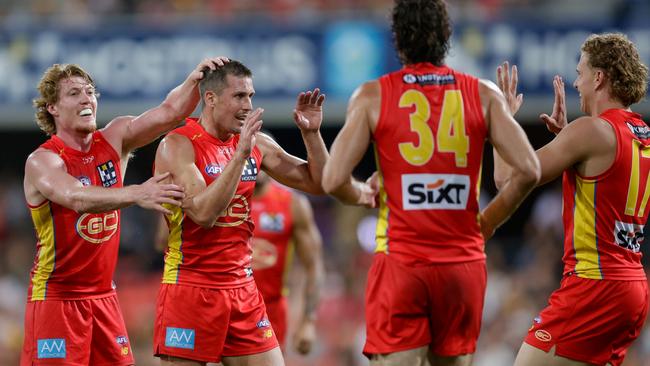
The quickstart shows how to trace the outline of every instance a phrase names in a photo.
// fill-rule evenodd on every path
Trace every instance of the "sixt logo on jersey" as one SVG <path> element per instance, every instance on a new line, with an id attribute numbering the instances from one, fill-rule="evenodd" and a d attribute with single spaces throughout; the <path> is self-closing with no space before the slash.
<path id="1" fill-rule="evenodd" d="M 38 339 L 37 344 L 37 348 L 38 352 L 37 357 L 40 359 L 63 358 L 66 358 L 66 344 L 65 339 Z"/>
<path id="2" fill-rule="evenodd" d="M 212 177 L 214 177 L 222 173 L 223 172 L 223 168 L 221 165 L 212 163 L 205 166 L 205 170 L 206 174 Z"/>
<path id="3" fill-rule="evenodd" d="M 466 209 L 469 195 L 470 179 L 468 175 L 444 174 L 406 174 L 402 176 L 402 198 L 404 210 L 440 209 L 459 210 Z"/>
<path id="4" fill-rule="evenodd" d="M 242 172 L 241 181 L 256 181 L 258 170 L 256 163 L 256 161 L 254 157 L 249 157 L 246 162 Z"/>
<path id="5" fill-rule="evenodd" d="M 117 183 L 117 177 L 115 167 L 113 162 L 109 160 L 109 161 L 101 164 L 96 167 L 100 177 L 103 187 L 107 188 Z"/>
<path id="6" fill-rule="evenodd" d="M 180 348 L 189 349 L 194 349 L 195 341 L 195 333 L 194 329 L 175 328 L 171 327 L 166 327 L 165 346 L 168 347 Z"/>
<path id="7" fill-rule="evenodd" d="M 614 236 L 616 244 L 633 252 L 636 253 L 640 251 L 640 246 L 644 239 L 643 229 L 644 231 L 644 225 L 631 223 L 626 223 L 618 221 L 615 221 Z"/>

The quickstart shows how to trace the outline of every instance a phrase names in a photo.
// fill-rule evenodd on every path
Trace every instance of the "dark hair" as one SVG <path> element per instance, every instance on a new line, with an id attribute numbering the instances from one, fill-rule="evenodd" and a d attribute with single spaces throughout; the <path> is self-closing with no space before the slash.
<path id="1" fill-rule="evenodd" d="M 36 109 L 35 118 L 39 128 L 48 135 L 52 135 L 57 132 L 54 118 L 47 109 L 47 106 L 57 103 L 59 99 L 60 82 L 65 79 L 77 76 L 83 78 L 94 88 L 95 84 L 91 76 L 79 66 L 74 64 L 54 64 L 46 70 L 41 78 L 37 87 L 40 95 L 33 100 L 33 104 Z"/>
<path id="2" fill-rule="evenodd" d="M 252 71 L 240 62 L 232 59 L 230 61 L 224 64 L 224 66 L 218 67 L 214 70 L 211 70 L 207 67 L 202 70 L 204 75 L 199 84 L 199 88 L 202 98 L 207 90 L 213 91 L 214 93 L 219 94 L 227 87 L 227 75 L 232 75 L 238 77 L 252 77 Z"/>
<path id="3" fill-rule="evenodd" d="M 646 95 L 648 83 L 648 68 L 641 61 L 636 47 L 624 34 L 618 33 L 604 33 L 606 34 L 591 35 L 584 43 L 581 48 L 581 52 L 587 53 L 590 67 L 602 69 L 610 80 L 612 95 L 627 107 L 642 100 Z"/>
<path id="4" fill-rule="evenodd" d="M 410 64 L 422 62 L 428 62 L 439 66 L 443 64 L 448 50 L 452 30 L 446 7 L 446 3 L 442 0 L 396 0 L 392 13 L 392 30 L 395 44 L 400 60 L 404 64 Z"/>

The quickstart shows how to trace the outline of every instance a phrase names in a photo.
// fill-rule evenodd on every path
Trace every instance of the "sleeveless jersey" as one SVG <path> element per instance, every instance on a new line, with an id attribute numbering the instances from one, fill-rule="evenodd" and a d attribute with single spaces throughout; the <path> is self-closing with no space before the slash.
<path id="1" fill-rule="evenodd" d="M 260 197 L 253 197 L 252 208 L 252 217 L 255 224 L 255 230 L 253 234 L 253 243 L 255 250 L 256 262 L 259 266 L 254 268 L 254 277 L 258 288 L 266 302 L 270 302 L 288 294 L 288 290 L 285 285 L 285 280 L 290 268 L 293 256 L 293 242 L 291 241 L 293 233 L 292 196 L 292 191 L 273 182 L 269 182 L 268 190 Z"/>
<path id="2" fill-rule="evenodd" d="M 619 109 L 609 109 L 598 117 L 610 124 L 615 132 L 617 142 L 616 157 L 612 165 L 602 174 L 592 177 L 582 177 L 572 168 L 565 171 L 563 175 L 563 219 L 565 234 L 563 263 L 565 274 L 575 274 L 580 277 L 594 279 L 627 280 L 641 280 L 646 278 L 641 262 L 640 244 L 643 240 L 643 230 L 650 209 L 647 205 L 650 194 L 650 130 L 638 114 Z"/>
<path id="3" fill-rule="evenodd" d="M 170 207 L 172 215 L 166 217 L 169 225 L 168 247 L 165 256 L 163 283 L 170 284 L 180 284 L 220 289 L 239 287 L 253 280 L 252 276 L 250 239 L 254 228 L 250 215 L 251 198 L 262 159 L 262 154 L 258 148 L 254 147 L 251 155 L 247 160 L 234 196 L 226 210 L 217 219 L 214 227 L 206 229 L 193 222 L 179 206 Z M 208 185 L 217 179 L 233 156 L 239 141 L 239 134 L 233 135 L 229 140 L 224 142 L 208 134 L 195 119 L 187 119 L 187 124 L 169 133 L 186 136 L 192 143 L 195 155 L 195 163 Z"/>
<path id="4" fill-rule="evenodd" d="M 117 261 L 120 233 L 120 210 L 114 210 L 103 213 L 79 213 L 51 201 L 47 200 L 39 205 L 29 207 L 37 236 L 37 252 L 31 274 L 31 281 L 28 292 L 28 301 L 49 300 L 71 300 L 95 298 L 114 294 L 113 276 Z M 67 173 L 75 177 L 85 186 L 93 185 L 114 188 L 122 187 L 122 180 L 119 155 L 103 136 L 101 132 L 95 131 L 90 151 L 85 153 L 68 147 L 56 134 L 39 147 L 55 152 L 64 161 Z"/>
<path id="5" fill-rule="evenodd" d="M 428 63 L 418 63 L 381 77 L 381 112 L 374 135 L 375 154 L 380 177 L 380 208 L 376 233 L 376 252 L 384 252 L 407 264 L 452 263 L 485 259 L 484 241 L 480 231 L 478 216 L 478 200 L 483 150 L 487 132 L 478 90 L 478 79 L 444 66 L 438 67 Z"/>

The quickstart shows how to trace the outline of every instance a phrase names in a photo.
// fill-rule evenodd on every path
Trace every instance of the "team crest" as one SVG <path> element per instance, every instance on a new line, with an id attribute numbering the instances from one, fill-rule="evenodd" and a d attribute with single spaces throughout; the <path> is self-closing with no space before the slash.
<path id="1" fill-rule="evenodd" d="M 249 157 L 246 162 L 242 172 L 241 181 L 256 181 L 256 179 L 258 171 L 255 158 L 253 157 Z"/>
<path id="2" fill-rule="evenodd" d="M 107 188 L 112 186 L 117 183 L 117 176 L 114 164 L 111 159 L 109 161 L 101 164 L 97 166 L 97 170 L 99 174 L 103 187 Z"/>

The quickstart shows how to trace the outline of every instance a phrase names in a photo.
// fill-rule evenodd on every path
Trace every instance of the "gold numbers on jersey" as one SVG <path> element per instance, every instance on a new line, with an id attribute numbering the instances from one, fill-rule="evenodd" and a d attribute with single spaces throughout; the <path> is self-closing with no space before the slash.
<path id="1" fill-rule="evenodd" d="M 631 170 L 626 203 L 625 214 L 629 216 L 635 216 L 636 207 L 638 203 L 640 172 L 640 156 L 644 158 L 650 158 L 650 146 L 644 146 L 637 140 L 633 140 Z M 650 196 L 650 175 L 646 178 L 646 182 L 643 196 L 636 216 L 642 217 L 644 215 L 648 200 Z"/>
<path id="2" fill-rule="evenodd" d="M 399 101 L 399 108 L 410 108 L 415 106 L 415 110 L 409 115 L 410 129 L 418 135 L 419 144 L 415 146 L 414 142 L 403 142 L 398 145 L 401 156 L 411 165 L 420 166 L 426 164 L 432 157 L 435 149 L 432 130 L 428 123 L 430 116 L 430 103 L 424 94 L 420 91 L 411 89 L 403 93 Z M 454 153 L 456 167 L 467 167 L 467 157 L 469 150 L 469 139 L 465 131 L 465 125 L 461 90 L 446 90 L 444 96 L 436 137 L 439 151 L 445 153 Z"/>

